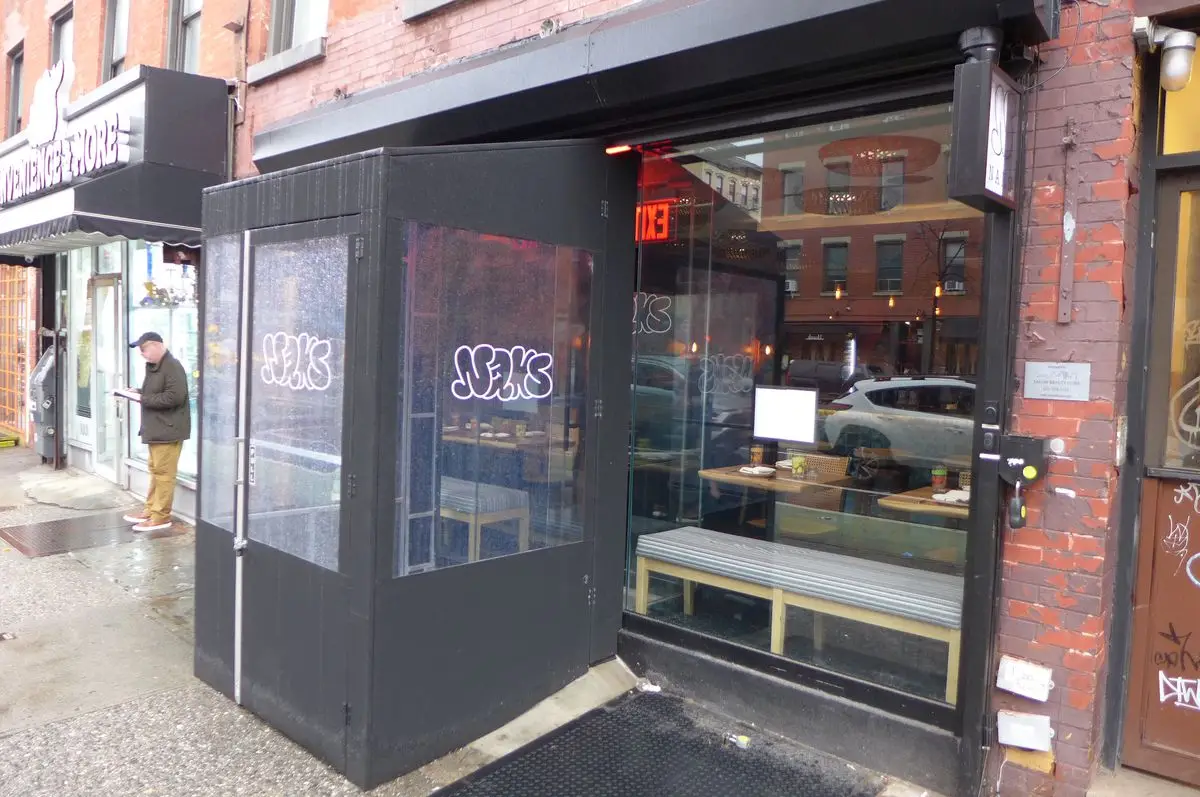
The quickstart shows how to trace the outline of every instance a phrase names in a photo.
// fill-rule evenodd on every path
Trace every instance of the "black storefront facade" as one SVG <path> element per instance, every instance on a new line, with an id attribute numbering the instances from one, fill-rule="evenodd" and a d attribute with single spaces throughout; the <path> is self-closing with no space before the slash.
<path id="1" fill-rule="evenodd" d="M 129 408 L 111 392 L 140 379 L 140 358 L 126 344 L 146 330 L 158 330 L 190 372 L 196 371 L 199 345 L 197 275 L 201 259 L 201 191 L 229 179 L 229 98 L 224 80 L 141 66 L 131 69 L 71 102 L 74 65 L 62 60 L 38 78 L 26 128 L 0 145 L 0 260 L 42 270 L 40 374 L 49 379 L 36 418 L 35 448 L 47 462 L 92 472 L 142 495 L 149 486 L 147 451 L 137 438 L 137 408 Z M 180 467 L 179 512 L 194 514 L 195 450 L 190 443 Z"/>
<path id="2" fill-rule="evenodd" d="M 836 4 L 820 11 L 771 7 L 749 20 L 737 3 L 653 3 L 558 35 L 353 97 L 256 136 L 255 162 L 267 174 L 206 192 L 196 631 L 196 674 L 366 786 L 381 783 L 489 732 L 614 654 L 637 670 L 763 727 L 948 793 L 974 793 L 984 775 L 997 578 L 998 458 L 980 456 L 1008 415 L 1014 214 L 976 211 L 948 199 L 949 129 L 960 34 L 987 25 L 1024 44 L 1044 40 L 1055 24 L 1042 4 L 963 3 L 932 16 L 902 1 Z M 857 345 L 854 300 L 870 301 L 872 323 L 894 309 L 896 324 L 934 324 L 961 294 L 977 294 L 975 316 L 946 326 L 947 350 L 923 363 L 972 363 L 926 375 L 889 375 L 867 399 L 918 431 L 889 431 L 852 404 L 814 407 L 816 438 L 791 446 L 753 432 L 757 386 L 784 384 L 785 303 L 807 300 L 786 273 L 816 273 L 811 301 L 826 301 L 848 366 L 874 365 L 894 349 Z M 739 467 L 773 456 L 808 464 L 757 483 Z M 929 455 L 918 425 L 929 412 L 960 436 Z M 946 483 L 947 469 L 962 506 L 916 496 Z M 814 588 L 814 569 L 860 568 Z M 844 592 L 849 582 L 885 584 L 871 595 Z"/>

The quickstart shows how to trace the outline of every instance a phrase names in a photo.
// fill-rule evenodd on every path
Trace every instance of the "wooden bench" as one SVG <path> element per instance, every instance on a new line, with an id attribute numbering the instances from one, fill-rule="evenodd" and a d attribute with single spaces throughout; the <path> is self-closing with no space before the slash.
<path id="1" fill-rule="evenodd" d="M 694 613 L 694 585 L 699 583 L 771 601 L 771 653 L 783 655 L 788 606 L 804 608 L 814 613 L 814 647 L 822 649 L 823 615 L 830 615 L 948 643 L 945 701 L 954 705 L 957 698 L 963 578 L 841 555 L 688 527 L 640 536 L 636 546 L 637 562 L 635 611 L 645 615 L 649 607 L 649 583 L 652 572 L 683 580 L 684 612 Z"/>
<path id="2" fill-rule="evenodd" d="M 440 515 L 445 518 L 464 523 L 468 526 L 468 561 L 473 562 L 479 559 L 481 547 L 481 530 L 484 526 L 511 520 L 518 520 L 518 550 L 524 551 L 528 550 L 530 538 L 530 514 L 528 493 L 519 490 L 443 476 L 440 481 Z"/>

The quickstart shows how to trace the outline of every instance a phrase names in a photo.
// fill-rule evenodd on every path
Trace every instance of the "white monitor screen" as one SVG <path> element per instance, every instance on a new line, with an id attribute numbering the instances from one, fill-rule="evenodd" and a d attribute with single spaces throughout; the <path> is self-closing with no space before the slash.
<path id="1" fill-rule="evenodd" d="M 755 386 L 753 434 L 755 438 L 783 442 L 814 443 L 816 435 L 817 401 L 817 391 L 794 388 Z"/>

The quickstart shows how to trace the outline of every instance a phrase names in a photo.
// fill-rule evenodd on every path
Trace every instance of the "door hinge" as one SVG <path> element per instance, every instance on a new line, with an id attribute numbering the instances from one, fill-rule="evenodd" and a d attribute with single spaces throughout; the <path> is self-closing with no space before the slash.
<path id="1" fill-rule="evenodd" d="M 355 238 L 354 252 L 356 258 L 361 260 L 364 256 L 365 248 L 364 236 L 360 235 Z"/>
<path id="2" fill-rule="evenodd" d="M 351 473 L 347 475 L 347 491 L 349 497 L 355 497 L 357 488 L 356 475 Z"/>
<path id="3" fill-rule="evenodd" d="M 603 412 L 603 400 L 598 398 L 594 400 L 594 418 L 602 418 Z"/>
<path id="4" fill-rule="evenodd" d="M 351 708 L 349 703 L 343 703 L 344 722 L 347 727 L 350 725 L 351 717 Z"/>
<path id="5" fill-rule="evenodd" d="M 607 219 L 609 216 L 609 204 L 608 200 L 601 200 L 601 217 Z"/>

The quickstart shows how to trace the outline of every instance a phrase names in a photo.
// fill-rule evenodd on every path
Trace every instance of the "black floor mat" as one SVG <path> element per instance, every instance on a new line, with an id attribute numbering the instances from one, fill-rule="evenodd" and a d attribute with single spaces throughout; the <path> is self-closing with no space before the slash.
<path id="1" fill-rule="evenodd" d="M 590 713 L 438 793 L 440 797 L 876 797 L 885 787 L 880 777 L 850 768 L 844 761 L 744 728 L 675 697 L 658 694 L 637 694 Z M 742 749 L 723 738 L 728 733 L 750 736 L 747 749 Z"/>

